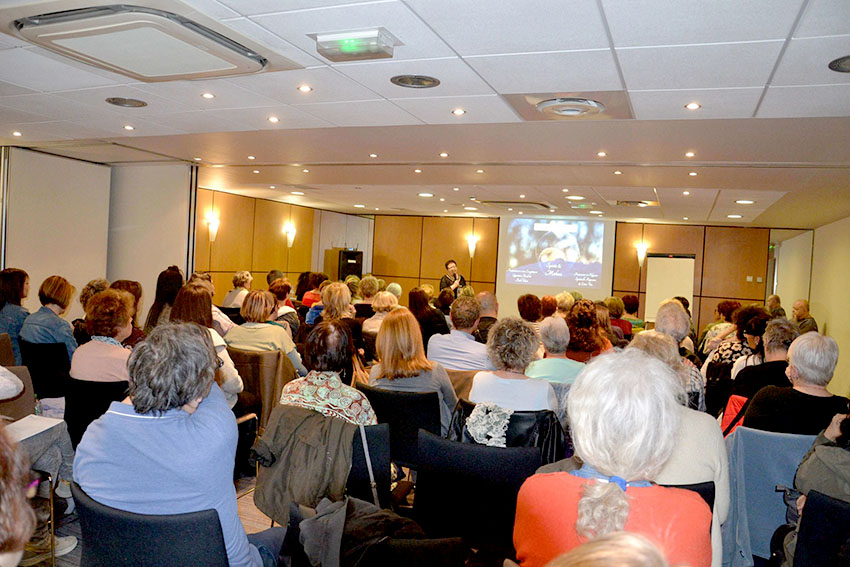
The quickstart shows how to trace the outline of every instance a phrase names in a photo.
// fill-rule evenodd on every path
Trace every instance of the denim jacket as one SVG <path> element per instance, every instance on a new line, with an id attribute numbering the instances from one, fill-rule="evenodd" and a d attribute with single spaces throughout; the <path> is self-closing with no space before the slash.
<path id="1" fill-rule="evenodd" d="M 9 303 L 5 303 L 0 312 L 0 333 L 8 333 L 10 337 L 16 366 L 20 366 L 22 362 L 18 340 L 20 332 L 25 320 L 30 314 L 28 310 L 22 306 Z"/>
<path id="2" fill-rule="evenodd" d="M 64 343 L 68 351 L 69 361 L 78 346 L 73 335 L 71 324 L 57 315 L 47 307 L 43 306 L 37 311 L 27 317 L 21 329 L 20 338 L 33 343 Z"/>

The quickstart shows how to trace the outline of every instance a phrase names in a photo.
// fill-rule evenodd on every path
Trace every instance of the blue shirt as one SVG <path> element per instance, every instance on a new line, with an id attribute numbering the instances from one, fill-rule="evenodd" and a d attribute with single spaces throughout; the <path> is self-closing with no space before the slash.
<path id="1" fill-rule="evenodd" d="M 213 384 L 210 393 L 191 415 L 180 409 L 172 409 L 161 415 L 137 414 L 133 406 L 119 402 L 112 402 L 107 412 L 89 426 L 76 450 L 74 465 L 74 478 L 88 495 L 100 503 L 122 510 L 143 514 L 178 514 L 214 508 L 218 512 L 230 567 L 262 567 L 262 560 L 256 547 L 250 545 L 238 515 L 236 494 L 232 478 L 237 436 L 235 417 L 218 385 Z"/>
<path id="2" fill-rule="evenodd" d="M 438 362 L 446 368 L 454 370 L 495 370 L 495 366 L 489 358 L 486 345 L 476 341 L 472 335 L 458 330 L 451 330 L 449 334 L 436 334 L 431 336 L 427 346 L 427 358 L 432 361 Z"/>
<path id="3" fill-rule="evenodd" d="M 16 366 L 22 365 L 20 350 L 18 339 L 20 332 L 25 320 L 30 314 L 27 309 L 19 305 L 16 305 L 6 302 L 0 311 L 0 333 L 8 333 L 10 337 Z"/>
<path id="4" fill-rule="evenodd" d="M 550 382 L 557 383 L 572 384 L 586 364 L 569 359 L 553 358 L 546 358 L 534 361 L 526 369 L 525 374 L 530 377 L 544 379 Z"/>
<path id="5" fill-rule="evenodd" d="M 27 317 L 20 331 L 20 338 L 32 343 L 65 343 L 70 361 L 77 347 L 77 343 L 74 337 L 71 324 L 57 315 L 46 306 L 42 306 L 39 310 Z"/>

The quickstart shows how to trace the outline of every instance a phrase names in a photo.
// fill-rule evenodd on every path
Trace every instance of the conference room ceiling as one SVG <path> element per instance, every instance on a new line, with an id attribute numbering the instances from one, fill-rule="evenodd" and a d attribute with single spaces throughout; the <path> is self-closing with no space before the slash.
<path id="1" fill-rule="evenodd" d="M 0 32 L 0 143 L 107 164 L 187 162 L 200 165 L 199 182 L 203 187 L 351 213 L 482 215 L 546 214 L 591 217 L 622 220 L 813 228 L 850 215 L 850 74 L 830 71 L 828 62 L 850 54 L 850 3 L 842 0 L 655 0 L 644 2 L 629 0 L 389 0 L 358 2 L 339 0 L 184 0 L 149 0 L 187 17 L 203 17 L 263 45 L 270 57 L 283 57 L 305 68 L 213 80 L 142 83 L 59 56 Z M 334 64 L 317 54 L 312 34 L 383 26 L 400 40 L 392 59 Z M 546 120 L 527 102 L 566 95 L 604 99 L 610 111 L 589 119 Z M 2 2 L 0 13 L 38 14 L 47 6 L 79 7 L 80 2 Z M 438 87 L 412 90 L 391 84 L 390 77 L 405 74 L 429 75 L 442 81 Z M 107 96 L 147 101 L 145 108 L 119 108 L 105 103 Z M 702 105 L 697 111 L 684 108 L 691 101 Z"/>

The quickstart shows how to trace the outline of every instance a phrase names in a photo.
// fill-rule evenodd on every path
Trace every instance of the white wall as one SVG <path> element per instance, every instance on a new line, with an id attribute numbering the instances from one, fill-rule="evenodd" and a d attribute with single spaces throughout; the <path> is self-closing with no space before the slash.
<path id="1" fill-rule="evenodd" d="M 373 219 L 351 215 L 347 215 L 333 212 L 316 210 L 314 218 L 314 242 L 312 268 L 316 272 L 324 269 L 324 251 L 333 248 L 354 248 L 363 252 L 363 274 L 370 273 L 372 269 L 372 260 L 374 225 Z"/>
<path id="2" fill-rule="evenodd" d="M 818 321 L 819 331 L 832 337 L 838 342 L 840 354 L 835 376 L 829 386 L 830 391 L 836 394 L 846 396 L 850 395 L 850 320 L 843 305 L 847 294 L 847 283 L 850 279 L 850 257 L 847 250 L 847 243 L 850 238 L 850 217 L 823 226 L 815 230 L 814 239 L 810 304 L 813 317 Z"/>
<path id="3" fill-rule="evenodd" d="M 783 306 L 790 318 L 791 312 L 791 307 L 796 299 L 808 299 L 811 275 L 812 245 L 815 232 L 807 231 L 798 236 L 783 241 L 776 246 L 776 293 L 780 298 Z"/>
<path id="4" fill-rule="evenodd" d="M 46 277 L 56 274 L 67 278 L 79 291 L 89 280 L 105 277 L 107 272 L 107 238 L 110 202 L 110 167 L 13 148 L 10 155 L 10 165 L 6 243 L 6 267 L 16 267 L 26 270 L 30 276 L 31 292 L 23 304 L 33 312 L 40 307 L 37 295 L 38 288 Z M 70 320 L 83 315 L 76 293 L 66 318 Z"/>
<path id="5" fill-rule="evenodd" d="M 186 270 L 189 223 L 189 196 L 190 168 L 186 165 L 173 165 L 158 165 L 116 166 L 112 168 L 112 179 L 109 219 L 107 278 L 111 281 L 122 279 L 139 281 L 143 288 L 143 306 L 139 320 L 142 324 L 154 299 L 157 275 L 169 265 L 175 265 Z"/>

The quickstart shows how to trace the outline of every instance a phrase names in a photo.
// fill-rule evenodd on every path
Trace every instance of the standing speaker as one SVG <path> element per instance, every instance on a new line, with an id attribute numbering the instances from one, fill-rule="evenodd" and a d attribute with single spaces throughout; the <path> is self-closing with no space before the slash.
<path id="1" fill-rule="evenodd" d="M 362 278 L 363 252 L 355 250 L 342 249 L 339 250 L 338 273 L 339 280 L 343 280 L 348 276 L 352 274 Z"/>

